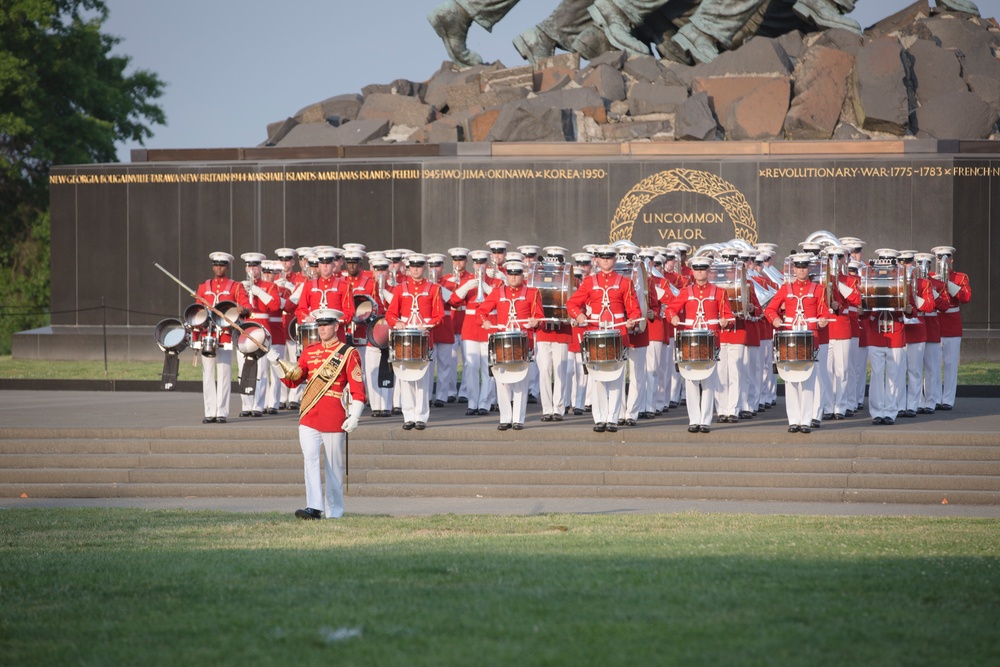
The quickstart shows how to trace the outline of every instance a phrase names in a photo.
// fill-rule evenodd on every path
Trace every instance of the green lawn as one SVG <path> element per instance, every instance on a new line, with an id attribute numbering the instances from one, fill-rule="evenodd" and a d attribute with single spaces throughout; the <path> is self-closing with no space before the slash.
<path id="1" fill-rule="evenodd" d="M 340 521 L 299 522 L 285 515 L 168 511 L 76 510 L 0 510 L 0 663 L 14 665 L 645 665 L 995 665 L 1000 654 L 1000 535 L 997 520 L 863 517 L 811 517 L 704 514 L 648 515 L 441 516 L 428 518 L 347 517 Z"/>

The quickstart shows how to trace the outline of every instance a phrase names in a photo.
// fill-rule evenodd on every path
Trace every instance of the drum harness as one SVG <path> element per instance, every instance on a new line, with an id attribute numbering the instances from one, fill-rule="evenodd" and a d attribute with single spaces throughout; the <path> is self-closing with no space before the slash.
<path id="1" fill-rule="evenodd" d="M 607 287 L 602 287 L 594 283 L 592 289 L 602 292 L 601 303 L 601 308 L 598 314 L 597 320 L 600 328 L 605 329 L 614 328 L 614 319 L 623 319 L 627 316 L 625 314 L 617 315 L 611 310 L 609 294 L 611 290 L 619 290 L 624 277 L 619 274 L 613 273 L 616 279 L 615 282 Z M 610 326 L 607 321 L 601 319 L 606 310 L 612 319 Z"/>
<path id="2" fill-rule="evenodd" d="M 690 327 L 691 330 L 708 330 L 708 324 L 719 324 L 719 318 L 709 320 L 705 318 L 705 310 L 704 305 L 706 300 L 716 299 L 717 292 L 713 292 L 712 296 L 701 298 L 695 296 L 694 291 L 695 285 L 689 285 L 689 292 L 688 301 L 695 301 L 698 303 L 696 313 L 693 320 L 689 319 L 684 320 L 681 325 L 685 327 Z M 706 286 L 710 286 L 718 290 L 717 286 L 707 283 Z"/>

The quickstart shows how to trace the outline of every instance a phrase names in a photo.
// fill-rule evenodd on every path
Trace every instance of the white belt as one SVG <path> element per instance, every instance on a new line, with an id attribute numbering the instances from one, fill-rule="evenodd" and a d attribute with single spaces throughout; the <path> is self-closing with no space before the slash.
<path id="1" fill-rule="evenodd" d="M 926 317 L 936 317 L 938 313 L 935 311 L 927 313 L 921 313 L 921 316 Z"/>
<path id="2" fill-rule="evenodd" d="M 275 317 L 271 316 L 273 317 L 269 317 L 269 321 L 279 323 L 283 321 L 284 320 L 280 317 Z"/>
<path id="3" fill-rule="evenodd" d="M 252 313 L 249 315 L 249 319 L 257 319 L 270 320 L 270 316 L 266 314 L 262 313 Z"/>
<path id="4" fill-rule="evenodd" d="M 847 310 L 848 313 L 856 313 L 858 312 L 858 308 L 853 306 L 849 306 Z"/>
<path id="5" fill-rule="evenodd" d="M 793 324 L 796 318 L 790 318 L 786 317 L 783 321 L 787 324 Z M 804 318 L 804 321 L 808 323 L 814 323 L 819 320 L 816 318 Z"/>
<path id="6" fill-rule="evenodd" d="M 946 310 L 945 313 L 956 313 L 960 311 L 960 307 L 954 307 Z"/>
<path id="7" fill-rule="evenodd" d="M 689 327 L 694 325 L 695 320 L 685 320 L 680 323 L 681 326 Z M 706 324 L 719 324 L 719 319 L 703 319 L 702 321 Z"/>

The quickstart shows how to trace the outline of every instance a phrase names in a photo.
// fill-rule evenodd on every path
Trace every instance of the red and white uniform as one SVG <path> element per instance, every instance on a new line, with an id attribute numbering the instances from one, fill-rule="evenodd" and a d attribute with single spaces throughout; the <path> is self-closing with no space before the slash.
<path id="1" fill-rule="evenodd" d="M 474 287 L 462 297 L 454 292 L 449 300 L 454 312 L 462 312 L 461 343 L 463 359 L 463 387 L 467 397 L 469 410 L 489 410 L 493 401 L 494 395 L 493 381 L 489 374 L 488 361 L 488 334 L 477 321 L 475 315 L 480 303 L 480 287 Z M 486 290 L 492 290 L 503 283 L 498 279 L 486 278 Z M 475 277 L 472 273 L 465 273 L 460 280 L 458 286 L 464 285 Z"/>
<path id="2" fill-rule="evenodd" d="M 300 416 L 299 438 L 304 460 L 304 474 L 308 508 L 322 508 L 327 519 L 341 517 L 344 512 L 343 489 L 344 465 L 344 435 L 342 425 L 346 419 L 345 394 L 349 394 L 351 401 L 365 402 L 366 398 L 359 353 L 349 345 L 344 350 L 346 357 L 342 370 L 314 407 Z M 333 352 L 342 346 L 339 341 L 333 341 L 329 347 L 320 342 L 309 346 L 299 356 L 298 365 L 303 371 L 301 378 L 295 381 L 283 379 L 282 383 L 289 387 L 302 386 L 322 367 Z M 324 494 L 321 479 L 321 458 L 325 461 L 326 489 Z"/>
<path id="3" fill-rule="evenodd" d="M 209 419 L 218 418 L 228 419 L 232 379 L 232 342 L 231 329 L 218 332 L 218 347 L 215 357 L 202 356 L 204 417 Z M 214 307 L 225 300 L 235 302 L 242 311 L 250 307 L 242 284 L 229 278 L 217 278 L 213 277 L 198 286 L 197 293 L 199 303 L 208 304 Z"/>
<path id="4" fill-rule="evenodd" d="M 949 300 L 948 308 L 939 317 L 942 342 L 943 373 L 941 405 L 954 406 L 957 385 L 957 373 L 960 354 L 961 338 L 963 333 L 962 318 L 960 310 L 961 305 L 970 303 L 972 294 L 968 276 L 960 272 L 950 272 L 949 277 L 949 284 L 944 287 Z"/>
<path id="5" fill-rule="evenodd" d="M 296 317 L 300 325 L 308 319 L 313 311 L 320 308 L 329 308 L 341 311 L 344 315 L 342 322 L 347 323 L 353 319 L 354 309 L 353 298 L 350 285 L 342 276 L 332 275 L 327 278 L 319 277 L 304 283 L 296 311 Z M 346 326 L 340 326 L 337 334 L 341 343 L 346 341 Z"/>
<path id="6" fill-rule="evenodd" d="M 250 312 L 246 319 L 264 326 L 273 337 L 276 320 L 280 323 L 282 308 L 282 300 L 277 287 L 273 282 L 258 280 L 247 289 L 247 298 Z M 242 411 L 247 412 L 264 412 L 270 401 L 268 389 L 268 377 L 271 365 L 260 360 L 256 366 L 256 383 L 253 395 L 241 394 Z M 241 354 L 238 360 L 239 373 L 242 376 L 247 357 Z M 278 392 L 275 384 L 273 395 L 274 402 L 277 401 Z"/>
<path id="7" fill-rule="evenodd" d="M 837 287 L 833 291 L 835 307 L 830 303 L 829 348 L 827 359 L 827 373 L 830 379 L 830 392 L 823 395 L 823 413 L 845 416 L 848 409 L 853 409 L 857 403 L 851 403 L 852 393 L 849 389 L 854 381 L 851 364 L 852 347 L 856 345 L 857 309 L 860 305 L 861 295 L 859 290 L 860 280 L 857 276 L 841 275 Z"/>
<path id="8" fill-rule="evenodd" d="M 923 388 L 919 407 L 926 413 L 932 413 L 942 401 L 942 341 L 940 319 L 940 315 L 951 307 L 951 299 L 943 281 L 931 276 L 928 280 L 930 285 L 932 297 L 935 297 L 933 311 L 919 313 L 924 322 L 926 338 L 923 365 Z"/>
<path id="9" fill-rule="evenodd" d="M 935 304 L 930 282 L 926 279 L 918 278 L 916 282 L 916 291 L 913 295 L 912 304 L 913 312 L 904 318 L 906 383 L 905 399 L 902 408 L 907 416 L 913 416 L 920 405 L 923 387 L 923 367 L 927 337 L 927 332 L 924 314 L 935 311 Z"/>
<path id="10" fill-rule="evenodd" d="M 407 277 L 393 288 L 393 297 L 387 309 L 385 319 L 391 328 L 400 328 L 410 325 L 431 329 L 440 324 L 444 316 L 442 295 L 440 286 L 425 279 L 415 280 L 411 277 Z M 407 381 L 397 376 L 397 386 L 400 392 L 401 406 L 405 422 L 427 422 L 430 414 L 429 406 L 431 383 L 434 375 L 425 371 L 421 379 L 416 381 Z M 429 347 L 433 348 L 434 342 L 432 336 L 428 342 Z"/>

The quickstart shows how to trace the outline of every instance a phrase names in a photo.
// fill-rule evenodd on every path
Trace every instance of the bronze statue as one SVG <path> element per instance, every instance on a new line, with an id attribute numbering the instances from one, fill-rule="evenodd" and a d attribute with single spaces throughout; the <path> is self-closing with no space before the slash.
<path id="1" fill-rule="evenodd" d="M 754 35 L 776 36 L 794 29 L 808 30 L 835 28 L 861 33 L 861 26 L 846 14 L 854 10 L 855 0 L 562 0 L 549 17 L 515 37 L 514 45 L 520 55 L 533 64 L 540 59 L 553 55 L 557 48 L 591 59 L 607 51 L 618 49 L 631 54 L 649 55 L 652 43 L 661 58 L 688 64 L 711 61 L 722 51 L 735 48 Z M 428 18 L 455 64 L 470 66 L 482 63 L 482 57 L 467 48 L 468 31 L 474 22 L 488 31 L 510 11 L 519 0 L 448 0 L 433 10 Z M 970 0 L 937 0 L 938 5 L 945 8 L 978 15 L 978 7 Z"/>

